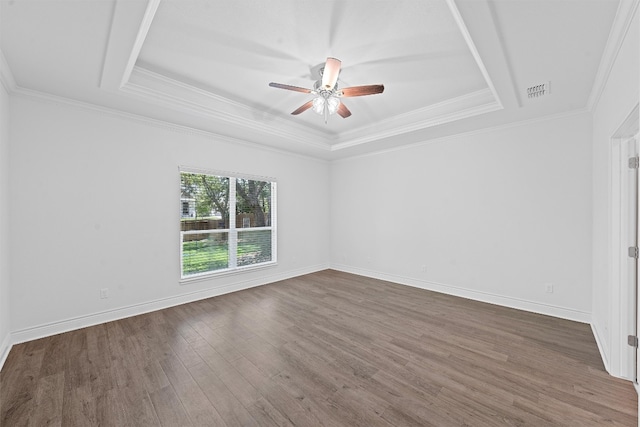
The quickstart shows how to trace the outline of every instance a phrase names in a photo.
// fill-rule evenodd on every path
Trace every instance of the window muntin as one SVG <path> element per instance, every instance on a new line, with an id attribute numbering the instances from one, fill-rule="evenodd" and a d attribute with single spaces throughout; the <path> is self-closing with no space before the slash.
<path id="1" fill-rule="evenodd" d="M 185 279 L 233 271 L 250 267 L 276 263 L 275 214 L 275 182 L 271 180 L 244 177 L 226 176 L 219 174 L 185 171 L 181 171 L 181 206 L 180 233 L 181 278 Z"/>

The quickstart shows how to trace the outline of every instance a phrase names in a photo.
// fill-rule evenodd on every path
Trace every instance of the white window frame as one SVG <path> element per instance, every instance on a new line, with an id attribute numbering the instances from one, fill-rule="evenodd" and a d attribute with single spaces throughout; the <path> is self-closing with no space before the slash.
<path id="1" fill-rule="evenodd" d="M 210 170 L 180 166 L 178 176 L 178 185 L 179 193 L 181 184 L 180 173 L 201 174 L 229 178 L 229 221 L 228 228 L 224 229 L 179 231 L 179 254 L 180 280 L 181 284 L 207 279 L 212 277 L 221 276 L 265 268 L 277 265 L 277 183 L 276 178 L 223 171 Z M 183 236 L 190 234 L 203 234 L 205 233 L 228 233 L 228 246 L 229 264 L 228 268 L 187 275 L 183 275 Z M 241 179 L 271 182 L 271 200 L 269 226 L 245 228 L 236 228 L 236 179 Z M 237 254 L 238 232 L 249 231 L 259 231 L 262 230 L 271 230 L 271 261 L 245 266 L 237 266 Z M 183 218 L 179 218 L 179 224 Z"/>

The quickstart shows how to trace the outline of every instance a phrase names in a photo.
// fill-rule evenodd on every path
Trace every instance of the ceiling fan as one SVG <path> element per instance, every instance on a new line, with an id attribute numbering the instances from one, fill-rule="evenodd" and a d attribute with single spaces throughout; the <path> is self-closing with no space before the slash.
<path id="1" fill-rule="evenodd" d="M 317 113 L 323 115 L 326 123 L 329 115 L 337 113 L 344 118 L 351 116 L 350 110 L 338 98 L 362 96 L 382 93 L 384 90 L 384 84 L 373 85 L 355 86 L 339 89 L 337 83 L 341 68 L 341 61 L 335 58 L 328 57 L 323 68 L 320 69 L 320 79 L 315 82 L 313 89 L 309 89 L 295 86 L 271 82 L 268 86 L 304 93 L 316 95 L 315 98 L 307 102 L 291 113 L 293 115 L 297 115 L 311 108 Z"/>

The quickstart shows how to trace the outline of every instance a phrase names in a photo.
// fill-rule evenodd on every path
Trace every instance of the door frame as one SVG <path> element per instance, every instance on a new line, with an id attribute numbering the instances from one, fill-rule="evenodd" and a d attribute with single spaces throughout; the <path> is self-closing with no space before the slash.
<path id="1" fill-rule="evenodd" d="M 614 376 L 630 380 L 636 382 L 637 363 L 636 349 L 627 344 L 627 335 L 636 335 L 637 319 L 636 313 L 637 301 L 635 278 L 630 277 L 628 259 L 628 240 L 630 200 L 629 193 L 629 175 L 628 161 L 630 140 L 638 134 L 640 111 L 638 103 L 632 111 L 611 137 L 610 154 L 610 221 L 609 246 L 610 262 L 609 266 L 610 300 L 609 314 L 610 344 L 609 373 Z"/>

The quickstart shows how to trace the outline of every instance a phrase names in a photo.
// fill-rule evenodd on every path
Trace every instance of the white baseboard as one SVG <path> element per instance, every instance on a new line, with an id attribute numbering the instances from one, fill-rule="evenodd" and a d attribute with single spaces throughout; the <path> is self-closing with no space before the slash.
<path id="1" fill-rule="evenodd" d="M 608 352 L 604 344 L 605 343 L 599 333 L 594 323 L 591 323 L 591 327 L 592 331 L 594 337 L 604 365 L 607 372 L 611 374 L 610 366 L 608 356 Z"/>
<path id="2" fill-rule="evenodd" d="M 12 347 L 12 335 L 11 333 L 7 333 L 7 334 L 2 341 L 0 345 L 0 370 L 1 372 L 3 366 Z"/>
<path id="3" fill-rule="evenodd" d="M 335 270 L 392 282 L 460 297 L 493 304 L 522 310 L 589 324 L 591 323 L 591 313 L 552 305 L 489 293 L 435 282 L 389 274 L 340 264 L 332 264 L 331 268 Z"/>
<path id="4" fill-rule="evenodd" d="M 17 344 L 49 336 L 124 318 L 159 310 L 187 303 L 263 285 L 323 270 L 329 268 L 329 264 L 322 264 L 270 275 L 266 275 L 255 279 L 246 280 L 223 286 L 185 293 L 179 295 L 127 306 L 105 311 L 44 324 L 11 332 L 10 344 Z"/>

